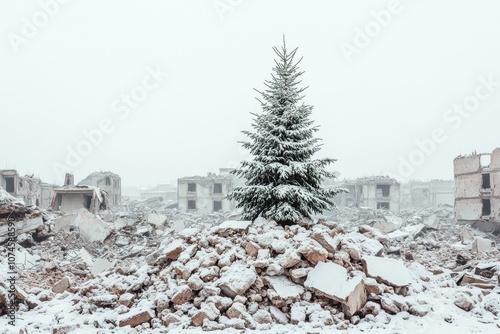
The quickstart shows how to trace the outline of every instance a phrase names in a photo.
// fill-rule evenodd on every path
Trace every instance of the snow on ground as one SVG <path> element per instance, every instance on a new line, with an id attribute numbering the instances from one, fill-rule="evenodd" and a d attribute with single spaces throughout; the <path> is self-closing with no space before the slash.
<path id="1" fill-rule="evenodd" d="M 228 222 L 221 228 L 214 221 L 202 223 L 203 219 L 196 219 L 205 229 L 190 227 L 176 234 L 170 223 L 180 221 L 174 214 L 163 224 L 148 224 L 142 217 L 134 222 L 111 227 L 110 237 L 103 243 L 86 244 L 67 231 L 60 231 L 41 243 L 33 242 L 17 252 L 18 256 L 34 266 L 20 268 L 18 282 L 23 301 L 19 306 L 16 326 L 9 326 L 6 316 L 0 316 L 0 333 L 201 333 L 209 329 L 214 333 L 405 333 L 500 333 L 499 250 L 495 247 L 490 251 L 473 253 L 471 249 L 474 238 L 481 237 L 495 240 L 493 236 L 456 226 L 445 208 L 417 215 L 409 213 L 400 226 L 402 233 L 384 234 L 360 222 L 344 222 L 340 225 L 328 220 L 312 226 L 294 226 L 284 229 L 261 219 L 252 224 Z M 348 293 L 339 288 L 351 282 L 364 284 L 367 303 L 349 321 L 345 313 Z M 440 220 L 439 226 L 422 227 L 421 222 L 435 213 Z M 94 263 L 105 260 L 112 264 L 110 270 L 96 270 Z M 193 327 L 195 319 L 206 319 L 202 327 Z M 464 274 L 468 274 L 469 284 L 460 283 Z M 0 286 L 0 300 L 5 294 L 5 287 Z M 123 216 L 118 219 L 134 220 Z"/>

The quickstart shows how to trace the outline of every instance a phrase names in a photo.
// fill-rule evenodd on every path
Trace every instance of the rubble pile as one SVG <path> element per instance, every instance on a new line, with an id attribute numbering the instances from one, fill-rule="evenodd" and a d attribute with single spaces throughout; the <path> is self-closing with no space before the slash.
<path id="1" fill-rule="evenodd" d="M 169 328 L 200 328 L 207 330 L 242 329 L 246 328 L 266 330 L 278 324 L 343 329 L 355 326 L 368 329 L 387 325 L 393 316 L 419 318 L 436 311 L 436 305 L 431 302 L 425 292 L 444 297 L 455 308 L 484 317 L 483 321 L 498 322 L 500 299 L 498 284 L 500 265 L 494 261 L 500 254 L 494 247 L 483 249 L 488 242 L 476 242 L 476 253 L 472 249 L 474 234 L 458 248 L 446 241 L 445 231 L 427 229 L 423 232 L 394 237 L 395 233 L 418 225 L 408 225 L 387 235 L 370 225 L 344 226 L 321 218 L 315 225 L 304 221 L 300 225 L 283 227 L 263 219 L 251 222 L 230 220 L 205 228 L 177 226 L 162 213 L 149 212 L 138 223 L 129 217 L 118 217 L 104 241 L 87 242 L 80 230 L 62 229 L 51 238 L 22 251 L 38 254 L 37 269 L 26 274 L 19 309 L 44 315 L 43 304 L 66 302 L 65 316 L 68 323 L 79 322 L 78 326 L 110 330 L 130 326 L 138 332 Z M 35 319 L 23 327 L 27 331 L 44 325 Z M 452 250 L 463 257 L 460 263 L 449 257 Z M 443 321 L 453 321 L 452 316 L 444 312 Z M 444 251 L 436 256 L 430 253 L 440 249 Z M 413 257 L 405 255 L 410 249 Z"/>
<path id="2" fill-rule="evenodd" d="M 41 240 L 47 237 L 48 228 L 46 223 L 47 219 L 44 211 L 35 206 L 27 205 L 21 200 L 12 196 L 4 190 L 0 188 L 0 244 L 6 242 L 9 236 L 9 223 L 15 223 L 16 227 L 16 234 L 22 234 L 18 236 L 18 242 L 22 243 L 25 240 Z"/>

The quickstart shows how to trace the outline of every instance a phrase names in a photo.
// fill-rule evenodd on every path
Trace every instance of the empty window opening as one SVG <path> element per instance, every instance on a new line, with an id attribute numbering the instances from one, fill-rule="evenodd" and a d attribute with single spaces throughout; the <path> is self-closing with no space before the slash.
<path id="1" fill-rule="evenodd" d="M 480 163 L 481 167 L 489 167 L 490 163 L 491 157 L 489 154 L 485 154 L 480 156 Z"/>
<path id="2" fill-rule="evenodd" d="M 389 207 L 389 203 L 387 202 L 381 202 L 377 203 L 377 209 L 387 209 L 388 211 Z"/>
<path id="3" fill-rule="evenodd" d="M 490 173 L 484 173 L 486 174 L 482 174 L 482 188 L 485 189 L 489 189 L 491 187 L 490 182 Z"/>
<path id="4" fill-rule="evenodd" d="M 109 186 L 111 185 L 111 181 L 110 177 L 106 177 L 105 182 L 106 185 Z"/>
<path id="5" fill-rule="evenodd" d="M 377 185 L 377 196 L 379 196 L 388 197 L 390 193 L 390 185 Z"/>
<path id="6" fill-rule="evenodd" d="M 222 201 L 214 201 L 213 204 L 213 211 L 216 212 L 221 211 L 222 209 Z"/>
<path id="7" fill-rule="evenodd" d="M 222 192 L 222 184 L 220 183 L 215 183 L 214 186 L 213 193 L 221 194 Z"/>
<path id="8" fill-rule="evenodd" d="M 91 206 L 92 198 L 92 196 L 85 196 L 85 204 L 84 202 L 85 208 L 86 208 L 90 210 Z"/>
<path id="9" fill-rule="evenodd" d="M 482 202 L 482 214 L 483 216 L 487 216 L 491 214 L 491 204 L 490 199 L 483 199 Z"/>
<path id="10" fill-rule="evenodd" d="M 188 209 L 192 210 L 196 209 L 196 201 L 194 200 L 188 200 Z"/>
<path id="11" fill-rule="evenodd" d="M 14 177 L 5 177 L 6 185 L 6 191 L 9 193 L 14 193 Z"/>
<path id="12" fill-rule="evenodd" d="M 188 183 L 188 192 L 196 192 L 196 183 Z"/>

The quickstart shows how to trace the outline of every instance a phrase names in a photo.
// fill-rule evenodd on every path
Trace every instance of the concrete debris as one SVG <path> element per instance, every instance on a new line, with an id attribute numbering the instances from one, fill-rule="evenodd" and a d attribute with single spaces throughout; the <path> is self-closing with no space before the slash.
<path id="1" fill-rule="evenodd" d="M 95 276 L 105 271 L 107 271 L 112 268 L 113 264 L 113 263 L 103 258 L 99 258 L 101 259 L 96 259 L 94 262 L 90 272 L 91 272 L 92 275 Z"/>
<path id="2" fill-rule="evenodd" d="M 389 233 L 394 231 L 400 228 L 402 224 L 402 220 L 399 217 L 391 215 L 386 215 L 379 219 L 375 220 L 375 221 L 372 226 L 377 229 L 384 233 Z"/>
<path id="3" fill-rule="evenodd" d="M 61 317 L 59 325 L 23 323 L 25 332 L 58 330 L 63 332 L 67 326 L 89 332 L 96 329 L 113 332 L 130 325 L 137 332 L 173 332 L 179 328 L 224 331 L 234 329 L 242 331 L 251 329 L 268 330 L 277 324 L 288 326 L 297 325 L 320 332 L 324 330 L 349 330 L 355 326 L 365 326 L 367 331 L 376 323 L 387 324 L 393 315 L 408 320 L 414 317 L 426 317 L 436 309 L 430 300 L 437 296 L 450 308 L 471 314 L 500 312 L 500 300 L 497 293 L 500 274 L 499 251 L 494 246 L 495 237 L 472 229 L 468 231 L 481 251 L 473 253 L 462 228 L 452 223 L 453 207 L 419 210 L 402 210 L 399 218 L 390 212 L 376 213 L 374 220 L 388 222 L 397 229 L 386 234 L 380 229 L 368 225 L 369 219 L 358 220 L 359 213 L 352 208 L 339 210 L 336 217 L 326 217 L 315 224 L 280 227 L 274 222 L 259 218 L 253 222 L 225 220 L 222 213 L 199 216 L 173 210 L 169 211 L 136 206 L 127 212 L 107 212 L 107 223 L 84 208 L 70 215 L 29 211 L 18 202 L 17 222 L 40 217 L 49 237 L 37 240 L 37 234 L 29 230 L 20 239 L 25 247 L 18 246 L 16 256 L 24 262 L 20 270 L 18 311 L 23 318 L 35 318 L 58 303 L 66 303 L 72 324 Z M 7 286 L 0 281 L 0 301 L 7 299 Z M 484 252 L 484 240 L 489 241 L 490 249 Z M 7 311 L 0 303 L 0 312 Z"/>
<path id="4" fill-rule="evenodd" d="M 337 264 L 320 262 L 310 271 L 304 284 L 304 286 L 326 297 L 342 303 L 343 307 L 343 312 L 349 317 L 353 315 L 363 307 L 367 300 L 363 280 L 359 275 L 349 279 L 347 270 L 343 267 Z"/>
<path id="5" fill-rule="evenodd" d="M 437 216 L 436 215 L 432 215 L 425 219 L 424 224 L 425 225 L 430 228 L 435 229 L 437 230 L 439 226 L 439 220 Z"/>
<path id="6" fill-rule="evenodd" d="M 403 262 L 394 259 L 371 256 L 364 256 L 362 260 L 366 275 L 375 279 L 381 283 L 387 284 L 394 287 L 403 287 L 411 284 L 413 280 L 408 270 L 405 266 Z"/>
<path id="7" fill-rule="evenodd" d="M 251 223 L 251 221 L 237 221 L 229 220 L 222 223 L 216 228 L 217 232 L 221 235 L 226 236 L 232 233 L 240 233 L 247 230 Z"/>
<path id="8" fill-rule="evenodd" d="M 147 222 L 156 226 L 161 226 L 167 223 L 167 217 L 166 215 L 153 212 L 151 212 L 147 214 Z"/>
<path id="9" fill-rule="evenodd" d="M 111 234 L 111 230 L 107 223 L 94 214 L 83 208 L 70 215 L 63 216 L 55 219 L 55 230 L 58 231 L 62 230 L 67 231 L 76 231 L 86 241 L 91 243 L 94 242 L 102 242 Z"/>
<path id="10" fill-rule="evenodd" d="M 66 277 L 64 277 L 52 287 L 52 292 L 57 293 L 62 293 L 66 291 L 69 288 L 70 284 L 69 279 Z"/>
<path id="11" fill-rule="evenodd" d="M 0 187 L 0 244 L 1 244 L 9 240 L 13 233 L 8 233 L 12 231 L 12 223 L 15 224 L 16 237 L 17 236 L 23 233 L 31 233 L 28 235 L 34 234 L 36 239 L 40 239 L 47 231 L 48 227 L 45 223 L 47 216 L 46 212 L 33 205 L 27 205 L 21 200 L 14 197 L 2 189 Z"/>
<path id="12" fill-rule="evenodd" d="M 127 313 L 121 315 L 117 318 L 118 324 L 119 327 L 123 327 L 128 326 L 135 327 L 141 324 L 148 322 L 154 317 L 154 313 L 150 310 L 134 310 Z"/>
<path id="13" fill-rule="evenodd" d="M 473 242 L 471 248 L 472 246 L 472 252 L 476 253 L 483 252 L 487 252 L 492 250 L 493 248 L 493 244 L 491 240 L 483 238 L 477 237 L 475 237 Z"/>

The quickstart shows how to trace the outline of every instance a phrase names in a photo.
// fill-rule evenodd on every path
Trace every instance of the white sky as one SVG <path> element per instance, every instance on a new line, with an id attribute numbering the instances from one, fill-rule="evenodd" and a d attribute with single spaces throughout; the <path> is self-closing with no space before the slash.
<path id="1" fill-rule="evenodd" d="M 348 178 L 381 174 L 414 179 L 453 178 L 452 162 L 454 157 L 474 151 L 489 152 L 499 145 L 500 86 L 478 87 L 481 101 L 473 97 L 482 77 L 500 83 L 500 1 L 400 1 L 388 24 L 376 34 L 348 60 L 340 47 L 345 43 L 355 46 L 356 29 L 379 28 L 372 13 L 392 8 L 389 1 L 194 0 L 170 1 L 68 1 L 57 9 L 52 18 L 43 13 L 40 4 L 56 1 L 0 1 L 0 168 L 16 168 L 22 175 L 34 173 L 47 182 L 62 182 L 61 175 L 54 171 L 54 164 L 67 165 L 68 147 L 75 149 L 85 141 L 82 131 L 97 128 L 103 119 L 108 119 L 113 129 L 102 138 L 80 162 L 62 169 L 73 172 L 77 181 L 98 170 L 109 170 L 121 175 L 123 185 L 168 183 L 184 176 L 201 175 L 234 165 L 249 157 L 236 141 L 246 139 L 241 130 L 251 130 L 251 112 L 261 111 L 254 88 L 263 89 L 263 81 L 270 78 L 274 56 L 272 46 L 280 44 L 284 33 L 289 47 L 299 47 L 298 55 L 302 56 L 303 84 L 309 86 L 305 101 L 314 106 L 313 116 L 324 144 L 320 155 L 339 159 L 332 168 Z M 130 94 L 148 75 L 147 68 L 169 72 L 159 85 L 148 79 L 148 85 L 156 85 L 128 116 L 114 112 L 112 106 L 124 94 Z M 415 141 L 428 139 L 437 128 L 441 141 L 429 154 L 419 153 Z M 463 101 L 480 102 L 476 109 L 461 116 L 446 111 Z M 400 172 L 400 159 L 416 159 L 410 172 Z M 41 26 L 29 37 L 29 25 L 34 22 Z M 226 6 L 226 11 L 217 10 L 213 5 Z"/>

